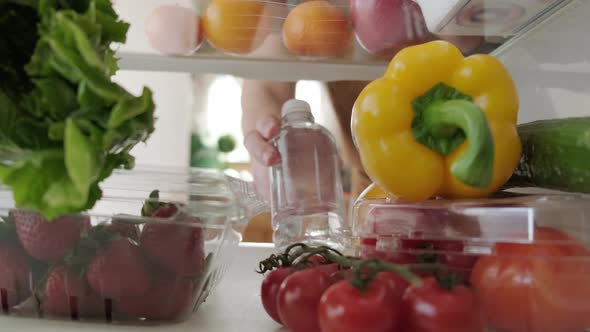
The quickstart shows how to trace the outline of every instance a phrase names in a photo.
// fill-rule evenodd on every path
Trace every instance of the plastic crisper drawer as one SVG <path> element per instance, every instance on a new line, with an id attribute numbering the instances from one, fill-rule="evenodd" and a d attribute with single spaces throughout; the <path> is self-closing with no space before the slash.
<path id="1" fill-rule="evenodd" d="M 397 264 L 408 264 L 420 275 L 453 275 L 474 290 L 491 331 L 527 332 L 532 331 L 555 332 L 588 330 L 590 324 L 590 197 L 580 195 L 529 195 L 509 194 L 501 197 L 478 200 L 460 200 L 456 201 L 434 200 L 417 203 L 409 203 L 381 200 L 358 201 L 354 208 L 353 228 L 356 254 L 366 258 L 380 258 Z"/>

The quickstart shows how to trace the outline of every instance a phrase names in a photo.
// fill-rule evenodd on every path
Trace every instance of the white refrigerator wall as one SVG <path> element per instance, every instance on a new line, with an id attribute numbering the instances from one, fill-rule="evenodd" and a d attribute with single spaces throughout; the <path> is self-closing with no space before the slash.
<path id="1" fill-rule="evenodd" d="M 527 33 L 515 43 L 499 54 L 500 59 L 504 62 L 513 75 L 519 91 L 520 99 L 519 123 L 545 119 L 584 116 L 590 116 L 590 32 L 588 20 L 590 16 L 590 0 L 576 0 L 566 7 L 559 13 Z"/>
<path id="2" fill-rule="evenodd" d="M 141 144 L 135 147 L 132 153 L 136 158 L 136 164 L 163 166 L 185 167 L 189 165 L 192 98 L 193 94 L 191 80 L 189 74 L 169 73 L 129 72 L 121 72 L 116 75 L 115 80 L 134 94 L 140 94 L 142 87 L 147 86 L 153 91 L 156 110 L 156 129 L 145 145 Z"/>
<path id="3" fill-rule="evenodd" d="M 183 73 L 137 72 L 120 71 L 114 79 L 134 94 L 140 94 L 144 85 L 151 88 L 154 94 L 157 121 L 156 130 L 147 143 L 136 147 L 133 151 L 137 164 L 145 164 L 161 166 L 188 166 L 190 153 L 191 110 L 193 106 L 193 96 L 191 75 Z M 155 6 L 165 1 L 159 0 L 115 0 L 114 4 L 117 11 L 123 19 L 131 24 L 126 43 L 120 50 L 128 49 L 138 52 L 152 52 L 144 33 L 144 23 L 148 15 Z M 171 3 L 182 4 L 189 1 L 172 1 Z"/>

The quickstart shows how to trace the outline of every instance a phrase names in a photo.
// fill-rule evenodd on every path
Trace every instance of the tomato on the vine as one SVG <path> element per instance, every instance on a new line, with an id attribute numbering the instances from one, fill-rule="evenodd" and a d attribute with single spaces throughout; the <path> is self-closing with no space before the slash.
<path id="1" fill-rule="evenodd" d="M 326 262 L 325 258 L 319 255 L 313 255 L 307 259 L 308 263 L 312 266 L 315 266 L 323 264 Z"/>
<path id="2" fill-rule="evenodd" d="M 496 328 L 510 332 L 575 332 L 590 327 L 590 284 L 587 279 L 590 274 L 590 251 L 566 234 L 554 228 L 536 227 L 534 233 L 534 241 L 530 243 L 499 243 L 494 246 L 493 255 L 480 258 L 475 265 L 471 277 L 471 281 L 483 306 L 489 323 Z"/>
<path id="3" fill-rule="evenodd" d="M 397 274 L 392 272 L 380 272 L 375 276 L 375 281 L 383 283 L 387 286 L 392 296 L 397 299 L 401 299 L 403 296 L 406 290 L 410 285 L 408 281 Z"/>
<path id="4" fill-rule="evenodd" d="M 313 269 L 318 269 L 324 272 L 325 274 L 330 275 L 331 275 L 339 270 L 339 268 L 340 268 L 338 264 L 333 263 L 331 264 L 324 264 L 313 267 Z"/>
<path id="5" fill-rule="evenodd" d="M 354 275 L 354 270 L 350 269 L 341 269 L 330 274 L 330 285 L 332 285 L 340 281 L 345 280 L 350 280 Z"/>
<path id="6" fill-rule="evenodd" d="M 328 265 L 323 265 L 319 267 L 301 270 L 294 273 L 287 277 L 283 282 L 280 287 L 277 298 L 277 306 L 280 319 L 287 328 L 292 332 L 313 332 L 320 331 L 318 319 L 318 307 L 320 299 L 323 293 L 330 285 L 330 276 L 335 270 L 331 272 L 327 269 Z"/>
<path id="7" fill-rule="evenodd" d="M 341 281 L 333 285 L 325 291 L 320 300 L 318 315 L 322 332 L 389 332 L 398 326 L 399 314 L 399 309 L 401 298 L 395 298 L 391 293 L 387 284 L 380 280 L 375 279 L 366 285 L 366 289 L 360 290 L 346 280 Z"/>
<path id="8" fill-rule="evenodd" d="M 277 297 L 280 286 L 284 280 L 290 275 L 292 271 L 290 267 L 284 267 L 272 271 L 266 275 L 261 285 L 261 298 L 263 306 L 268 315 L 274 320 L 280 324 L 282 324 L 278 311 L 277 306 Z"/>
<path id="9" fill-rule="evenodd" d="M 328 264 L 325 258 L 320 255 L 313 255 L 308 257 L 301 257 L 293 262 L 293 265 L 288 267 L 281 267 L 273 270 L 265 276 L 261 285 L 261 300 L 264 308 L 268 315 L 279 324 L 283 324 L 278 308 L 278 295 L 280 287 L 285 279 L 296 271 L 310 269 L 318 270 L 329 276 L 337 274 L 340 265 L 332 263 Z M 330 278 L 328 286 L 336 282 L 337 277 L 335 277 L 331 279 Z"/>
<path id="10" fill-rule="evenodd" d="M 454 240 L 440 240 L 436 239 L 432 240 L 420 239 L 401 239 L 400 244 L 402 251 L 415 251 L 415 253 L 405 253 L 397 257 L 404 257 L 400 263 L 410 264 L 415 263 L 439 263 L 445 265 L 451 272 L 459 274 L 466 281 L 468 281 L 472 269 L 478 257 L 479 256 L 464 254 L 464 241 Z M 428 271 L 420 273 L 424 271 L 417 271 L 420 275 L 429 275 Z"/>
<path id="11" fill-rule="evenodd" d="M 419 286 L 413 286 L 407 289 L 402 302 L 402 310 L 403 324 L 406 331 L 417 332 L 481 332 L 485 331 L 485 324 L 483 312 L 477 302 L 476 297 L 472 290 L 466 286 L 461 284 L 455 285 L 450 289 L 443 288 L 437 279 L 433 277 L 428 277 L 423 280 L 423 284 Z"/>

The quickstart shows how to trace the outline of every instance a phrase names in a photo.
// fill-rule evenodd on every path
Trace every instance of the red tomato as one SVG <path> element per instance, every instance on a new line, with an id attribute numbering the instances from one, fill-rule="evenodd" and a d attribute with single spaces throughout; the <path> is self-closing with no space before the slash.
<path id="1" fill-rule="evenodd" d="M 440 263 L 443 264 L 449 268 L 449 271 L 454 273 L 459 274 L 464 282 L 469 282 L 471 273 L 474 266 L 479 256 L 475 255 L 457 254 L 452 254 L 448 253 L 441 258 Z"/>
<path id="2" fill-rule="evenodd" d="M 478 256 L 463 254 L 464 246 L 463 241 L 453 240 L 434 240 L 412 239 L 401 239 L 400 244 L 401 250 L 406 250 L 411 252 L 398 253 L 394 256 L 396 263 L 401 264 L 426 263 L 440 263 L 449 268 L 449 271 L 457 273 L 462 277 L 465 282 L 469 281 L 471 271 L 478 257 Z M 432 275 L 427 271 L 414 271 L 422 275 Z M 411 253 L 414 249 L 417 253 Z"/>
<path id="3" fill-rule="evenodd" d="M 306 264 L 310 267 L 320 265 L 324 263 L 325 262 L 325 258 L 320 255 L 314 255 L 306 258 Z M 300 263 L 303 259 L 303 257 L 301 256 L 294 261 L 294 264 L 296 264 Z"/>
<path id="4" fill-rule="evenodd" d="M 318 319 L 318 307 L 320 299 L 323 293 L 330 285 L 330 274 L 325 269 L 319 268 L 312 268 L 299 271 L 292 274 L 285 279 L 280 287 L 277 298 L 277 306 L 280 318 L 284 325 L 292 332 L 311 332 L 320 331 Z"/>
<path id="5" fill-rule="evenodd" d="M 454 272 L 459 274 L 465 282 L 469 281 L 472 268 L 477 260 L 478 256 L 474 255 L 468 255 L 463 253 L 464 247 L 463 241 L 450 240 L 446 241 L 437 241 L 434 245 L 437 250 L 442 252 L 439 258 L 439 263 L 443 264 L 448 267 L 450 272 Z"/>
<path id="6" fill-rule="evenodd" d="M 441 287 L 435 278 L 429 277 L 424 279 L 423 285 L 416 287 L 409 287 L 404 296 L 402 306 L 402 314 L 404 318 L 404 327 L 406 331 L 417 332 L 481 332 L 485 331 L 485 325 L 483 313 L 477 302 L 475 294 L 467 287 L 463 285 L 457 285 L 451 290 L 447 290 Z"/>
<path id="7" fill-rule="evenodd" d="M 317 268 L 321 269 L 330 274 L 339 270 L 339 265 L 334 263 L 326 264 L 326 259 L 323 257 L 319 255 L 315 255 L 308 258 L 307 259 L 306 263 L 305 268 Z M 302 261 L 299 259 L 295 261 L 295 265 Z M 299 266 L 303 267 L 302 265 Z"/>
<path id="8" fill-rule="evenodd" d="M 279 268 L 268 273 L 264 279 L 261 285 L 261 298 L 263 306 L 268 315 L 274 320 L 280 324 L 282 324 L 277 308 L 277 295 L 281 284 L 292 272 L 291 268 Z"/>
<path id="9" fill-rule="evenodd" d="M 322 332 L 391 332 L 397 325 L 399 317 L 399 307 L 402 299 L 395 300 L 390 293 L 388 285 L 378 280 L 375 280 L 369 284 L 366 290 L 361 292 L 347 281 L 343 280 L 333 285 L 325 291 L 320 300 L 318 315 Z"/>
<path id="10" fill-rule="evenodd" d="M 471 281 L 484 308 L 489 323 L 499 329 L 511 332 L 569 332 L 580 331 L 590 327 L 590 284 L 587 279 L 590 274 L 589 251 L 580 245 L 575 244 L 574 240 L 564 233 L 553 228 L 537 227 L 535 231 L 535 241 L 531 243 L 497 243 L 494 248 L 494 255 L 480 258 L 473 269 Z M 542 241 L 550 242 L 538 243 Z"/>
<path id="11" fill-rule="evenodd" d="M 388 288 L 390 295 L 391 295 L 395 305 L 397 306 L 396 317 L 401 317 L 401 311 L 400 313 L 401 306 L 400 304 L 405 293 L 410 284 L 409 282 L 401 277 L 397 274 L 392 272 L 381 272 L 376 276 L 375 281 L 384 283 Z M 394 327 L 392 331 L 396 332 L 401 326 L 400 318 L 396 321 L 398 322 L 394 322 Z"/>
<path id="12" fill-rule="evenodd" d="M 343 270 L 339 270 L 335 272 L 333 272 L 330 276 L 330 284 L 332 285 L 340 281 L 344 280 L 348 280 L 352 277 L 354 276 L 354 271 L 350 269 L 347 269 Z"/>
<path id="13" fill-rule="evenodd" d="M 315 255 L 308 258 L 308 262 L 309 262 L 314 265 L 318 265 L 322 264 L 326 261 L 325 258 L 319 255 Z"/>
<path id="14" fill-rule="evenodd" d="M 339 268 L 338 264 L 332 263 L 333 264 L 329 264 L 319 265 L 311 269 L 319 269 L 321 270 L 328 275 L 330 275 L 338 271 L 339 269 Z"/>
<path id="15" fill-rule="evenodd" d="M 402 298 L 406 290 L 409 286 L 409 282 L 397 274 L 392 272 L 381 272 L 377 274 L 375 280 L 382 283 L 388 286 L 390 293 L 394 298 L 398 299 Z"/>

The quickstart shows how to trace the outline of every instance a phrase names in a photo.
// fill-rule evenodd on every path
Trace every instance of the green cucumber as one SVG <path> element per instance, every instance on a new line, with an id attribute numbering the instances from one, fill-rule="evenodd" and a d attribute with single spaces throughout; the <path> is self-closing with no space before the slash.
<path id="1" fill-rule="evenodd" d="M 523 152 L 521 160 L 507 186 L 518 187 L 531 186 L 570 192 L 590 193 L 590 117 L 579 117 L 562 119 L 544 120 L 518 125 L 518 131 L 523 147 Z"/>

